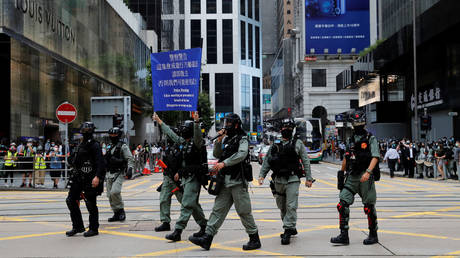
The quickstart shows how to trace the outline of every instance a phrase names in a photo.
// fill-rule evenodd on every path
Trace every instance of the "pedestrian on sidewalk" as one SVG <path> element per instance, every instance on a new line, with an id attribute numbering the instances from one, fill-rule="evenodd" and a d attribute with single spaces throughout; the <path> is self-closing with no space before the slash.
<path id="1" fill-rule="evenodd" d="M 386 153 L 385 152 L 384 161 L 388 161 L 388 166 L 390 170 L 390 177 L 393 178 L 394 176 L 395 166 L 398 161 L 398 163 L 400 162 L 400 158 L 399 154 L 396 150 L 396 144 L 392 144 Z"/>

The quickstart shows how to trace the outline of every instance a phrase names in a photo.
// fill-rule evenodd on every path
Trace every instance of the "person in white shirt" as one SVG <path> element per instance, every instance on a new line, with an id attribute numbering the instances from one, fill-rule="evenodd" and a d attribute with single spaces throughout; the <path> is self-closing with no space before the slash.
<path id="1" fill-rule="evenodd" d="M 388 166 L 390 170 L 390 177 L 393 178 L 394 176 L 394 174 L 396 162 L 400 163 L 400 158 L 399 154 L 396 150 L 396 144 L 392 144 L 390 148 L 387 151 L 384 158 L 385 161 L 388 161 Z"/>

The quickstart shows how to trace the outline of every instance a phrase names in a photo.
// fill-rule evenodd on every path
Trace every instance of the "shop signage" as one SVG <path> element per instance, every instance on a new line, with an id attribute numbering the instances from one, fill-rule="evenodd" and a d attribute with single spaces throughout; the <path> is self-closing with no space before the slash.
<path id="1" fill-rule="evenodd" d="M 370 81 L 365 85 L 360 87 L 359 90 L 359 107 L 360 107 L 376 102 L 380 101 L 380 78 L 378 75 L 377 77 Z"/>
<path id="2" fill-rule="evenodd" d="M 75 45 L 75 41 L 76 35 L 75 30 L 68 24 L 64 22 L 61 18 L 55 15 L 51 10 L 46 8 L 40 1 L 34 0 L 15 0 L 15 7 L 18 11 L 22 12 L 24 16 L 28 16 L 32 20 L 40 24 L 44 23 L 48 33 L 49 32 L 54 33 L 61 38 Z"/>
<path id="3" fill-rule="evenodd" d="M 418 109 L 439 105 L 444 103 L 442 96 L 441 88 L 437 87 L 433 88 L 432 88 L 425 90 L 419 91 L 418 94 L 417 101 L 417 105 Z M 415 99 L 414 94 L 412 94 L 411 99 L 411 109 L 414 110 L 415 106 Z"/>
<path id="4" fill-rule="evenodd" d="M 303 59 L 307 62 L 312 62 L 317 61 L 317 57 L 315 56 L 307 56 Z"/>

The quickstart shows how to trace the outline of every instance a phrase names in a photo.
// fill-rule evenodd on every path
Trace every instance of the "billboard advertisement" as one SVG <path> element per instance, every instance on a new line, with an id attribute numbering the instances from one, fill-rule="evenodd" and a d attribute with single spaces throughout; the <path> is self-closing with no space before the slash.
<path id="1" fill-rule="evenodd" d="M 370 23 L 369 0 L 305 0 L 305 8 L 306 55 L 311 54 L 311 49 L 314 49 L 314 54 L 338 54 L 338 49 L 341 49 L 342 54 L 351 54 L 354 48 L 356 54 L 370 45 Z M 328 49 L 328 53 L 325 53 L 324 49 Z"/>

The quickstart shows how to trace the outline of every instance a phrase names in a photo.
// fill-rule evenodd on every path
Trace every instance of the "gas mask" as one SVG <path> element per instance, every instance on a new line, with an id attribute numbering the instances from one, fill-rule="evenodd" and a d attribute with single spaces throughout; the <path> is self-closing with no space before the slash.
<path id="1" fill-rule="evenodd" d="M 357 125 L 359 126 L 353 126 L 355 134 L 358 135 L 364 135 L 366 132 L 367 131 L 363 128 L 366 126 L 362 125 Z"/>
<path id="2" fill-rule="evenodd" d="M 116 145 L 119 141 L 119 137 L 117 136 L 109 136 L 110 139 L 113 145 Z"/>
<path id="3" fill-rule="evenodd" d="M 236 135 L 237 132 L 235 128 L 232 123 L 227 123 L 225 127 L 226 135 L 231 138 Z"/>
<path id="4" fill-rule="evenodd" d="M 181 134 L 182 138 L 187 139 L 189 139 L 193 137 L 193 132 L 190 128 L 186 127 L 181 130 Z"/>
<path id="5" fill-rule="evenodd" d="M 293 130 L 289 128 L 284 128 L 281 130 L 281 134 L 282 138 L 287 139 L 291 139 L 293 132 Z"/>

